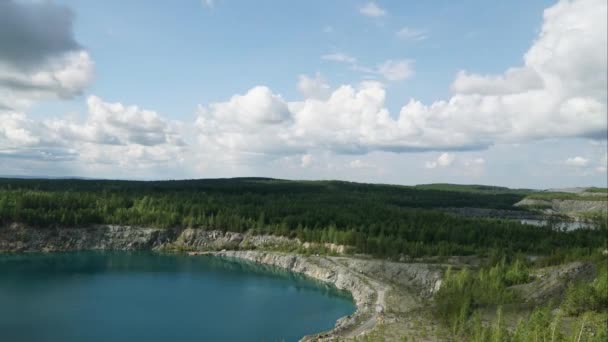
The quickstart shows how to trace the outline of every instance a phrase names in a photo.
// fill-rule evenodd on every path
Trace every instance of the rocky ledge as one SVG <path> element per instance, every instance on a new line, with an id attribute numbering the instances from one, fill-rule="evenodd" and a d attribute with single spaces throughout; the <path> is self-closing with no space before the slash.
<path id="1" fill-rule="evenodd" d="M 409 264 L 386 262 L 381 262 L 377 260 L 357 259 L 341 257 L 311 256 L 295 255 L 272 252 L 254 251 L 241 251 L 227 250 L 212 252 L 190 252 L 189 255 L 210 255 L 227 258 L 234 258 L 285 269 L 289 271 L 299 273 L 332 285 L 339 289 L 349 291 L 357 307 L 355 314 L 340 318 L 332 330 L 318 334 L 304 337 L 301 341 L 326 341 L 363 335 L 371 330 L 382 320 L 387 309 L 385 295 L 392 287 L 388 284 L 406 285 L 423 296 L 431 296 L 438 288 L 441 281 L 441 272 L 422 264 Z M 380 269 L 385 270 L 383 274 L 387 277 L 377 277 L 373 273 Z"/>
<path id="2" fill-rule="evenodd" d="M 76 227 L 66 228 L 62 227 L 38 228 L 15 223 L 0 227 L 0 252 L 40 252 L 94 250 L 164 250 L 187 251 L 209 251 L 225 249 L 289 249 L 304 245 L 298 240 L 291 240 L 284 237 L 268 235 L 256 235 L 249 233 L 226 232 L 218 230 L 193 229 L 189 228 L 179 229 L 164 229 L 141 227 L 110 225 L 99 225 L 84 227 Z"/>

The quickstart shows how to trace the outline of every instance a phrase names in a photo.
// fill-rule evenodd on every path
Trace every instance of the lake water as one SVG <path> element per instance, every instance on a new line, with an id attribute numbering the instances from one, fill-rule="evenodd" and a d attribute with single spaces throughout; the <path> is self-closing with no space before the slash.
<path id="1" fill-rule="evenodd" d="M 164 341 L 295 341 L 305 335 L 331 329 L 338 318 L 353 313 L 356 309 L 349 295 L 299 275 L 276 269 L 205 256 L 195 257 L 146 253 L 101 253 L 87 252 L 58 254 L 0 254 L 0 341 Z"/>

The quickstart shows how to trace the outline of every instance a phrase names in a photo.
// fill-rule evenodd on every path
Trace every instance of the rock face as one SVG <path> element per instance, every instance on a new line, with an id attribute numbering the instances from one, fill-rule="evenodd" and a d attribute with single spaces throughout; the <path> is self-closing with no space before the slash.
<path id="1" fill-rule="evenodd" d="M 336 288 L 350 292 L 357 307 L 357 311 L 352 315 L 339 319 L 331 331 L 304 337 L 303 341 L 335 340 L 344 337 L 355 337 L 365 333 L 373 328 L 382 319 L 387 307 L 384 294 L 391 289 L 391 283 L 414 290 L 423 297 L 428 297 L 438 290 L 443 273 L 438 267 L 426 264 L 411 264 L 392 262 L 370 259 L 358 259 L 343 257 L 307 256 L 285 254 L 273 252 L 251 251 L 220 251 L 206 253 L 192 252 L 191 255 L 206 254 L 228 258 L 234 258 L 282 268 L 290 271 L 299 273 L 335 286 Z"/>
<path id="2" fill-rule="evenodd" d="M 72 229 L 59 228 L 39 229 L 26 227 L 17 224 L 13 224 L 7 227 L 0 227 L 0 252 L 21 252 L 54 251 L 99 250 L 127 250 L 154 249 L 174 239 L 174 232 L 166 230 L 143 228 L 134 229 L 130 227 L 120 226 L 100 226 Z"/>
<path id="3" fill-rule="evenodd" d="M 411 293 L 415 293 L 418 297 L 427 298 L 431 297 L 439 289 L 444 270 L 441 266 L 424 263 L 405 263 L 374 259 L 360 259 L 341 257 L 334 257 L 350 269 L 367 275 L 374 279 L 378 279 L 388 283 L 395 284 L 401 287 L 407 288 Z"/>
<path id="4" fill-rule="evenodd" d="M 235 258 L 271 266 L 278 267 L 294 272 L 303 274 L 307 276 L 333 285 L 338 289 L 350 292 L 357 307 L 357 311 L 353 315 L 340 319 L 337 323 L 334 329 L 330 332 L 304 338 L 303 340 L 312 340 L 327 339 L 344 331 L 353 327 L 354 324 L 361 320 L 372 311 L 375 307 L 377 296 L 376 290 L 370 285 L 348 268 L 342 265 L 336 263 L 325 257 L 305 256 L 255 251 L 222 251 L 208 253 L 216 256 L 228 258 Z"/>
<path id="5" fill-rule="evenodd" d="M 226 249 L 286 248 L 301 245 L 300 241 L 276 236 L 247 234 L 214 230 L 188 229 L 177 230 L 122 226 L 103 225 L 81 228 L 36 228 L 28 227 L 18 224 L 0 227 L 0 252 L 19 252 L 97 250 L 157 250 L 166 249 L 192 251 L 206 251 Z"/>
<path id="6" fill-rule="evenodd" d="M 512 288 L 521 295 L 524 300 L 529 303 L 540 304 L 544 303 L 551 299 L 562 297 L 570 283 L 576 281 L 591 281 L 595 276 L 597 271 L 594 265 L 589 262 L 573 262 L 568 264 L 550 267 L 539 270 L 534 276 L 535 280 L 529 283 L 520 285 L 513 286 Z"/>
<path id="7" fill-rule="evenodd" d="M 554 214 L 561 214 L 576 217 L 582 213 L 596 213 L 605 215 L 608 214 L 608 202 L 599 200 L 598 201 L 582 200 L 558 199 L 544 200 L 546 199 L 532 199 L 526 198 L 515 204 L 515 206 L 538 208 L 542 209 L 542 212 L 549 215 Z"/>

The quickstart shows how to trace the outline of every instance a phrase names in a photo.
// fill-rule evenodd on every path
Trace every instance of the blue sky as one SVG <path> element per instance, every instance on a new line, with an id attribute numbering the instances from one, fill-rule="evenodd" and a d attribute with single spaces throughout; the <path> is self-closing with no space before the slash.
<path id="1" fill-rule="evenodd" d="M 523 55 L 537 34 L 543 10 L 551 1 L 514 1 L 495 3 L 480 1 L 464 1 L 457 4 L 451 1 L 418 2 L 396 1 L 381 3 L 388 14 L 380 18 L 371 18 L 361 15 L 358 9 L 366 2 L 348 1 L 217 1 L 211 9 L 198 0 L 173 2 L 139 0 L 94 2 L 62 1 L 77 14 L 74 29 L 75 36 L 93 56 L 96 66 L 95 81 L 87 91 L 108 99 L 155 109 L 170 117 L 183 118 L 193 115 L 193 109 L 201 102 L 220 101 L 262 83 L 291 99 L 301 98 L 295 85 L 298 75 L 320 72 L 333 84 L 347 84 L 360 81 L 362 75 L 338 64 L 321 60 L 321 56 L 335 51 L 353 56 L 366 65 L 374 65 L 389 59 L 415 59 L 416 76 L 407 81 L 391 84 L 388 90 L 391 109 L 398 109 L 410 96 L 427 102 L 447 97 L 450 85 L 457 71 L 463 69 L 484 73 L 499 73 L 511 66 L 521 63 Z M 420 41 L 399 38 L 396 33 L 404 27 L 425 32 L 428 38 Z"/>
<path id="2" fill-rule="evenodd" d="M 596 75 L 606 74 L 606 16 L 597 14 L 606 4 L 602 0 L 489 2 L 485 1 L 261 1 L 115 1 L 89 2 L 65 0 L 46 3 L 6 0 L 6 13 L 65 23 L 65 30 L 30 30 L 27 19 L 6 28 L 7 37 L 0 36 L 0 47 L 10 52 L 11 32 L 31 34 L 31 54 L 40 54 L 39 63 L 25 68 L 9 54 L 0 54 L 0 120 L 0 174 L 59 175 L 117 178 L 196 178 L 230 176 L 265 176 L 312 179 L 327 178 L 408 184 L 435 182 L 480 183 L 535 187 L 606 185 L 606 78 Z M 59 52 L 44 47 L 63 35 L 79 44 L 64 46 Z M 53 75 L 41 80 L 34 75 Z"/>

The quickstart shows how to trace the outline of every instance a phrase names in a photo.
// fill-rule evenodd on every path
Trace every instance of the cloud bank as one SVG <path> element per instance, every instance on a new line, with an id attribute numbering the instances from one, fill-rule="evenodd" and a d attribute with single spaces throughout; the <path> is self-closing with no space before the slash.
<path id="1" fill-rule="evenodd" d="M 73 14 L 64 7 L 44 2 L 21 2 L 7 1 L 0 3 L 0 126 L 0 157 L 54 161 L 80 161 L 136 168 L 186 160 L 205 162 L 214 159 L 278 158 L 299 155 L 302 168 L 316 165 L 314 155 L 320 151 L 341 155 L 360 155 L 377 152 L 393 153 L 435 151 L 442 153 L 437 159 L 426 163 L 429 168 L 447 167 L 455 161 L 454 151 L 482 150 L 494 145 L 560 138 L 607 139 L 607 46 L 606 0 L 563 1 L 545 10 L 541 31 L 523 57 L 521 65 L 511 67 L 499 74 L 481 74 L 466 70 L 458 72 L 450 87 L 451 97 L 428 103 L 402 96 L 404 105 L 392 114 L 387 108 L 387 85 L 377 81 L 363 81 L 357 84 L 345 84 L 332 88 L 321 74 L 299 76 L 297 86 L 303 98 L 292 101 L 262 84 L 222 101 L 199 105 L 194 122 L 173 122 L 154 111 L 116 102 L 107 102 L 99 96 L 87 96 L 87 111 L 82 119 L 60 119 L 34 120 L 25 114 L 32 102 L 49 98 L 67 99 L 81 95 L 92 81 L 95 66 L 91 56 L 74 38 L 72 30 Z M 395 58 L 363 72 L 380 75 L 387 81 L 405 80 L 413 75 L 413 60 Z M 340 53 L 324 55 L 325 60 L 357 66 L 356 58 Z M 387 12 L 371 2 L 360 8 L 362 14 L 374 17 L 384 16 Z M 403 38 L 417 39 L 423 32 L 401 31 Z M 486 164 L 482 158 L 463 162 L 471 167 Z M 350 168 L 366 169 L 366 163 L 356 158 Z M 581 164 L 581 160 L 574 159 L 566 164 Z M 22 45 L 16 43 L 21 36 L 25 36 Z"/>
<path id="2" fill-rule="evenodd" d="M 404 152 L 419 151 L 451 151 L 484 149 L 495 144 L 514 143 L 553 138 L 579 138 L 606 139 L 608 122 L 606 113 L 607 73 L 606 2 L 601 0 L 562 1 L 544 11 L 543 29 L 523 57 L 523 65 L 510 68 L 500 75 L 482 75 L 466 71 L 459 72 L 451 86 L 453 94 L 449 99 L 426 104 L 412 98 L 396 113 L 390 113 L 385 105 L 386 91 L 382 83 L 366 81 L 354 86 L 346 84 L 335 89 L 327 96 L 328 86 L 318 78 L 301 78 L 300 85 L 307 98 L 301 101 L 288 101 L 264 87 L 255 87 L 243 95 L 237 95 L 227 102 L 211 104 L 209 108 L 201 111 L 197 125 L 201 139 L 207 144 L 213 144 L 224 150 L 257 153 L 287 153 L 319 149 L 343 153 L 361 154 L 376 151 Z M 408 64 L 390 61 L 379 67 L 387 79 L 407 78 L 411 72 Z M 327 59 L 349 63 L 355 59 L 336 53 Z M 325 92 L 322 97 L 316 94 L 320 88 Z"/>

